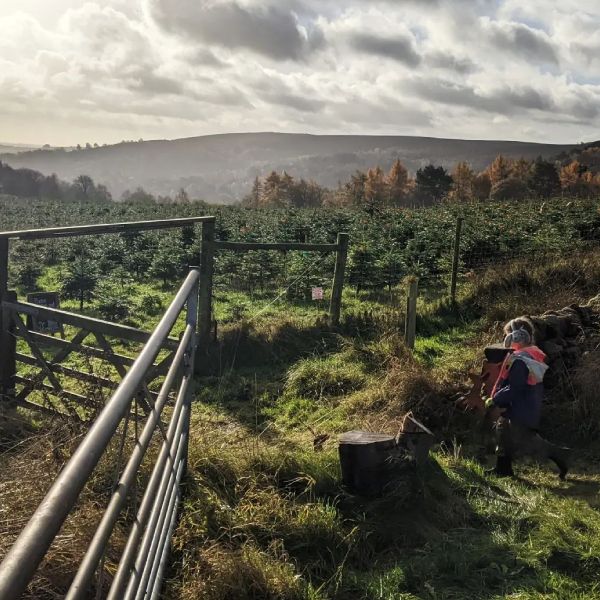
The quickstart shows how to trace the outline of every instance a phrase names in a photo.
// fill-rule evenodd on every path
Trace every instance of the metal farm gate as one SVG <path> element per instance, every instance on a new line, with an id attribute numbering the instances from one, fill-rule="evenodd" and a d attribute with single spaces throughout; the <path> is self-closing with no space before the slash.
<path id="1" fill-rule="evenodd" d="M 220 249 L 237 250 L 293 250 L 332 252 L 337 254 L 330 308 L 331 325 L 339 323 L 348 240 L 347 234 L 338 234 L 337 244 L 238 243 L 215 240 L 215 216 L 43 229 L 0 233 L 0 404 L 60 413 L 81 420 L 81 407 L 95 401 L 66 387 L 64 378 L 109 390 L 109 400 L 96 400 L 88 431 L 0 565 L 0 600 L 15 600 L 25 591 L 107 449 L 117 440 L 119 455 L 112 492 L 65 599 L 87 599 L 92 588 L 110 600 L 156 598 L 160 595 L 172 533 L 176 523 L 181 494 L 180 484 L 186 468 L 191 407 L 191 390 L 194 374 L 202 371 L 209 348 L 212 317 L 212 282 L 215 252 Z M 202 223 L 202 249 L 199 267 L 192 267 L 153 333 L 58 309 L 17 300 L 16 294 L 8 289 L 9 239 L 32 240 L 184 227 Z M 109 541 L 125 507 L 133 496 L 134 518 L 130 524 L 128 537 L 113 578 L 105 587 L 103 564 Z M 64 364 L 71 355 L 81 355 L 110 364 L 120 381 Z M 157 436 L 160 443 L 147 484 L 137 506 L 137 477 L 143 461 Z M 35 321 L 50 320 L 67 327 L 71 339 L 60 339 L 35 329 Z M 144 345 L 135 359 L 114 350 L 119 339 Z M 135 443 L 125 446 L 129 421 L 135 421 Z M 40 392 L 57 400 L 51 407 L 37 402 Z M 180 316 L 185 322 L 179 339 L 171 333 Z M 22 339 L 29 353 L 17 351 L 17 339 Z M 24 375 L 17 366 L 38 369 Z"/>

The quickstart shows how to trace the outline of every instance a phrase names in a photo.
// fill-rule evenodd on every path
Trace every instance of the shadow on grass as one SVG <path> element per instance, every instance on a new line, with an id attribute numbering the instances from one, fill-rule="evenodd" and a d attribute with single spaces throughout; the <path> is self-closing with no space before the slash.
<path id="1" fill-rule="evenodd" d="M 339 506 L 347 520 L 360 523 L 361 544 L 347 560 L 341 586 L 327 597 L 364 599 L 401 598 L 401 594 L 412 594 L 418 598 L 454 599 L 469 598 L 484 600 L 501 597 L 525 588 L 537 589 L 539 579 L 533 568 L 517 557 L 511 545 L 498 543 L 494 530 L 499 520 L 490 521 L 475 511 L 469 499 L 478 496 L 504 502 L 508 513 L 513 510 L 508 494 L 471 469 L 457 465 L 450 476 L 433 460 L 426 468 L 406 480 L 404 493 L 395 493 L 376 500 L 343 500 Z"/>
<path id="2" fill-rule="evenodd" d="M 225 464 L 194 473 L 185 496 L 194 497 L 188 511 L 212 501 L 214 508 L 207 510 L 207 535 L 217 544 L 239 557 L 249 545 L 270 556 L 275 547 L 277 559 L 292 563 L 307 588 L 313 590 L 312 598 L 335 600 L 376 600 L 408 597 L 446 599 L 468 598 L 490 600 L 524 589 L 539 590 L 539 574 L 516 555 L 514 548 L 498 541 L 495 530 L 502 519 L 510 520 L 511 504 L 506 505 L 507 515 L 490 520 L 475 510 L 472 501 L 475 496 L 504 498 L 506 494 L 472 469 L 458 465 L 447 472 L 434 460 L 418 471 L 410 468 L 397 477 L 384 494 L 378 497 L 362 497 L 350 494 L 341 487 L 337 467 L 322 468 L 336 456 L 332 452 L 323 463 L 324 455 L 310 454 L 280 458 L 277 465 L 259 460 L 241 481 Z M 240 592 L 240 598 L 277 598 L 295 600 L 306 597 L 293 593 L 274 596 L 257 581 L 240 581 L 246 589 L 253 589 L 255 596 Z M 193 561 L 194 550 L 182 548 L 177 560 Z M 313 481 L 311 491 L 307 492 L 305 481 Z M 218 506 L 229 506 L 226 512 Z M 200 576 L 211 577 L 211 572 Z"/>

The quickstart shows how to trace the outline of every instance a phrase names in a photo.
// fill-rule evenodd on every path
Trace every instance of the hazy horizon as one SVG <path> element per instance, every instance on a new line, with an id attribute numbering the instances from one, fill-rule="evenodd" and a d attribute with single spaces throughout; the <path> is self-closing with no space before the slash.
<path id="1" fill-rule="evenodd" d="M 516 0 L 400 0 L 320 2 L 316 0 L 209 0 L 192 4 L 186 0 L 108 0 L 104 2 L 69 0 L 5 0 L 0 6 L 0 141 L 16 144 L 66 146 L 89 143 L 117 143 L 125 139 L 173 139 L 230 133 L 280 132 L 332 135 L 401 135 L 474 140 L 509 140 L 563 144 L 600 138 L 600 4 L 583 6 L 572 0 L 545 2 L 533 0 L 523 6 Z"/>
<path id="2" fill-rule="evenodd" d="M 135 143 L 141 140 L 145 142 L 174 141 L 185 139 L 190 139 L 221 136 L 273 134 L 295 135 L 299 136 L 306 135 L 314 136 L 351 137 L 418 137 L 441 140 L 471 141 L 475 142 L 480 141 L 490 141 L 523 143 L 549 145 L 565 145 L 565 143 L 552 142 L 551 140 L 543 142 L 523 139 L 509 138 L 502 139 L 496 138 L 473 138 L 465 137 L 461 138 L 453 137 L 446 137 L 431 135 L 412 135 L 385 133 L 338 133 L 332 132 L 323 134 L 298 131 L 261 131 L 260 130 L 243 132 L 235 131 L 229 131 L 196 135 L 191 135 L 179 138 L 140 138 L 137 140 L 120 140 L 116 142 L 106 143 L 106 145 L 115 145 L 123 142 L 128 143 Z M 11 140 L 4 140 L 0 139 L 0 146 L 8 146 L 41 149 L 45 144 L 37 143 L 29 143 L 15 142 Z M 69 144 L 57 145 L 47 144 L 52 147 L 63 148 L 75 148 L 77 143 L 73 144 Z M 582 140 L 575 142 L 566 142 L 567 145 L 585 144 L 596 140 L 590 139 L 588 140 Z"/>

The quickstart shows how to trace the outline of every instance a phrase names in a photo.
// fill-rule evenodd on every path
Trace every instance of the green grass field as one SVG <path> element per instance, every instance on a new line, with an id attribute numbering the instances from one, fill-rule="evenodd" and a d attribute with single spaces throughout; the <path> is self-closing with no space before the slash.
<path id="1" fill-rule="evenodd" d="M 336 331 L 325 325 L 326 306 L 286 296 L 283 286 L 251 291 L 232 291 L 221 281 L 214 295 L 219 340 L 211 358 L 211 373 L 195 382 L 189 465 L 180 520 L 175 534 L 164 597 L 170 600 L 301 600 L 600 599 L 600 476 L 599 409 L 579 399 L 577 375 L 551 390 L 543 427 L 550 439 L 575 447 L 575 459 L 569 480 L 561 483 L 550 465 L 521 461 L 516 480 L 496 480 L 485 474 L 475 434 L 476 421 L 455 408 L 454 399 L 466 389 L 468 372 L 479 369 L 484 345 L 499 339 L 502 323 L 515 316 L 585 302 L 600 291 L 600 254 L 594 248 L 576 256 L 563 253 L 545 261 L 517 259 L 461 282 L 457 306 L 450 305 L 442 287 L 425 287 L 419 300 L 418 335 L 414 354 L 403 345 L 405 293 L 402 284 L 379 290 L 345 288 L 343 324 Z M 84 433 L 82 428 L 20 412 L 9 412 L 0 420 L 0 521 L 0 557 L 5 552 Z M 428 466 L 406 473 L 378 499 L 350 495 L 341 485 L 336 435 L 353 427 L 395 434 L 409 409 L 433 429 L 439 439 Z M 64 593 L 111 490 L 115 447 L 111 447 L 41 570 L 29 598 L 55 598 Z M 127 302 L 126 323 L 151 330 L 178 287 L 175 278 L 166 286 L 153 278 L 111 278 L 99 289 Z M 106 578 L 114 572 L 131 514 L 126 514 L 117 529 L 105 564 Z M 60 289 L 65 265 L 46 266 L 36 285 L 42 289 Z M 101 292 L 84 306 L 85 314 L 103 316 L 103 296 Z M 313 448 L 314 435 L 330 435 L 320 452 Z M 61 307 L 79 312 L 79 301 L 65 299 Z M 121 344 L 114 348 L 134 356 L 138 348 Z M 149 460 L 140 479 L 147 476 Z"/>

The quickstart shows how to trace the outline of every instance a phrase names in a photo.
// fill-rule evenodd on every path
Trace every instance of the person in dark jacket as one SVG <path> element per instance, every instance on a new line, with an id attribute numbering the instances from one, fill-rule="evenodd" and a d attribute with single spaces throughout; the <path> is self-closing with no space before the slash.
<path id="1" fill-rule="evenodd" d="M 497 441 L 497 463 L 492 472 L 499 476 L 513 476 L 512 461 L 519 456 L 526 455 L 553 460 L 559 469 L 559 476 L 563 481 L 568 473 L 567 449 L 555 445 L 542 438 L 538 432 L 544 393 L 543 378 L 548 367 L 545 362 L 546 356 L 537 346 L 533 345 L 533 333 L 531 325 L 523 319 L 516 319 L 507 324 L 505 330 L 506 336 L 504 346 L 513 350 L 505 359 L 491 396 L 485 405 L 499 407 L 503 412 L 496 425 Z"/>

